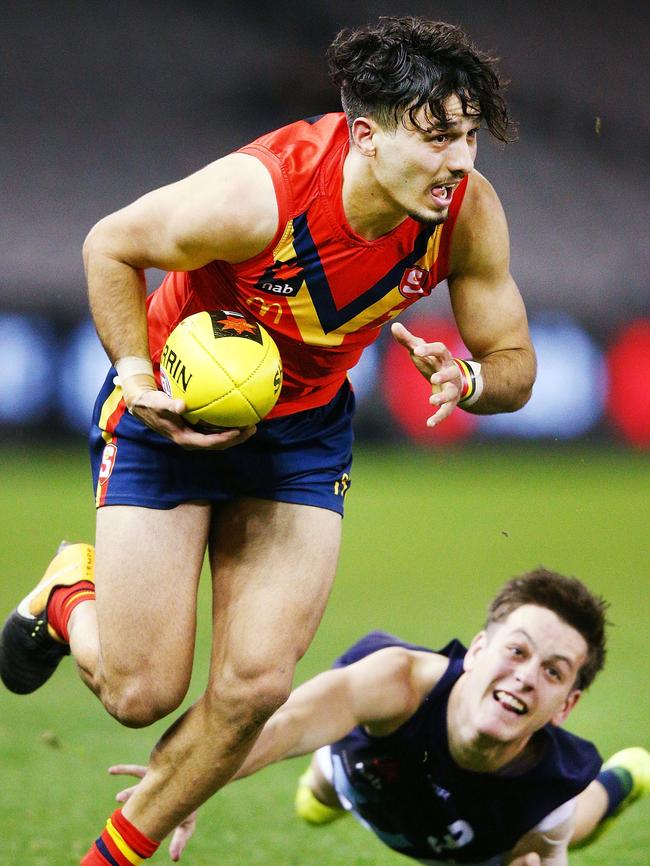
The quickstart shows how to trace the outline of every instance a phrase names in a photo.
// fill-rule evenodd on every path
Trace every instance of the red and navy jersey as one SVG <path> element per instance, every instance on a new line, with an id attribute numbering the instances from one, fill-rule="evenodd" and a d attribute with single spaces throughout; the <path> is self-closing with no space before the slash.
<path id="1" fill-rule="evenodd" d="M 372 737 L 360 726 L 331 746 L 334 785 L 340 798 L 383 842 L 404 855 L 423 861 L 465 864 L 500 863 L 518 840 L 558 807 L 577 795 L 596 777 L 602 762 L 594 745 L 550 723 L 533 735 L 541 757 L 535 765 L 520 773 L 479 773 L 458 767 L 450 754 L 447 732 L 447 706 L 451 689 L 463 672 L 464 647 L 456 639 L 439 651 L 450 658 L 446 671 L 411 718 L 390 736 Z M 429 648 L 412 645 L 383 632 L 372 632 L 360 640 L 335 662 L 335 666 L 346 666 L 384 647 L 398 646 L 431 652 Z"/>
<path id="2" fill-rule="evenodd" d="M 272 175 L 280 217 L 276 235 L 266 249 L 253 258 L 235 265 L 216 260 L 194 271 L 170 273 L 147 301 L 151 356 L 156 368 L 166 337 L 181 319 L 200 310 L 225 309 L 252 315 L 273 335 L 283 360 L 284 382 L 279 401 L 268 417 L 280 416 L 326 404 L 339 389 L 349 369 L 357 363 L 364 347 L 376 339 L 381 327 L 414 302 L 430 294 L 433 288 L 448 276 L 450 237 L 466 189 L 466 179 L 455 191 L 445 224 L 428 227 L 408 218 L 389 233 L 371 242 L 355 234 L 346 221 L 342 201 L 343 164 L 349 149 L 349 129 L 344 114 L 331 114 L 299 121 L 261 137 L 239 151 L 259 158 Z"/>

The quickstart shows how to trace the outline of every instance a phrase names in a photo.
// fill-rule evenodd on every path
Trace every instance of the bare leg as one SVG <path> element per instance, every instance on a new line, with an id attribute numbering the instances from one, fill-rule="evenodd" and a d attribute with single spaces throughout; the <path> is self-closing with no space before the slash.
<path id="1" fill-rule="evenodd" d="M 96 602 L 81 603 L 73 612 L 69 625 L 71 651 L 84 681 L 118 720 L 132 727 L 148 724 L 174 710 L 184 698 L 190 680 L 194 647 L 197 585 L 207 543 L 210 507 L 204 504 L 188 503 L 169 510 L 158 510 L 127 506 L 113 506 L 100 509 L 97 516 L 96 569 Z"/>
<path id="2" fill-rule="evenodd" d="M 643 796 L 650 793 L 650 754 L 645 748 L 638 746 L 631 746 L 618 751 L 603 764 L 603 771 L 608 772 L 613 771 L 613 778 L 619 780 L 609 789 L 606 785 L 612 785 L 612 774 L 606 782 L 606 775 L 599 776 L 577 799 L 576 826 L 570 843 L 577 847 L 584 847 L 599 838 L 624 810 Z"/>
<path id="3" fill-rule="evenodd" d="M 310 782 L 309 786 L 316 799 L 321 803 L 334 809 L 341 809 L 343 808 L 334 788 L 330 781 L 326 778 L 322 771 L 316 755 L 313 755 L 310 765 Z"/>
<path id="4" fill-rule="evenodd" d="M 575 827 L 570 842 L 570 846 L 576 845 L 590 835 L 598 825 L 605 813 L 609 801 L 604 787 L 595 779 L 577 798 L 575 818 Z"/>
<path id="5" fill-rule="evenodd" d="M 230 779 L 252 746 L 264 722 L 290 694 L 295 664 L 307 649 L 324 611 L 335 571 L 340 543 L 341 519 L 337 514 L 319 508 L 243 498 L 223 509 L 211 534 L 211 560 L 214 586 L 213 643 L 208 690 L 164 736 L 154 750 L 147 774 L 123 809 L 125 817 L 148 837 L 161 840 L 184 818 Z"/>

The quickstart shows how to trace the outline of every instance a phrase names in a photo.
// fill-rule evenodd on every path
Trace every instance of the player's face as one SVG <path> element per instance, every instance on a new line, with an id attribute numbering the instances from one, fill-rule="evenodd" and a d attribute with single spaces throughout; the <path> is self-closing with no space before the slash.
<path id="1" fill-rule="evenodd" d="M 466 669 L 469 673 L 471 716 L 470 722 L 476 727 L 476 732 L 502 742 L 525 739 L 549 722 L 561 724 L 575 704 L 580 694 L 574 685 L 578 673 L 587 656 L 587 645 L 581 634 L 548 609 L 534 605 L 525 605 L 516 609 L 501 623 L 495 624 L 475 638 L 466 657 Z"/>
<path id="2" fill-rule="evenodd" d="M 424 108 L 419 111 L 418 122 L 430 131 L 424 132 L 416 128 L 406 119 L 405 124 L 399 123 L 395 130 L 388 131 L 377 128 L 373 137 L 375 149 L 374 172 L 376 182 L 389 207 L 424 223 L 440 223 L 446 219 L 454 191 L 462 179 L 473 170 L 477 147 L 477 136 L 481 117 L 464 115 L 460 98 L 454 95 L 446 101 L 445 108 L 449 122 L 444 126 L 427 124 Z"/>

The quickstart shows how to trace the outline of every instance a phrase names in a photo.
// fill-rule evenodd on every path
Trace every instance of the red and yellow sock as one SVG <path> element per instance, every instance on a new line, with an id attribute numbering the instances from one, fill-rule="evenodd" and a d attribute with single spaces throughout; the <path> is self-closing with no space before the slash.
<path id="1" fill-rule="evenodd" d="M 48 626 L 54 632 L 54 636 L 66 643 L 69 643 L 68 623 L 71 615 L 76 606 L 82 602 L 95 599 L 95 589 L 93 581 L 81 580 L 71 586 L 62 586 L 55 589 L 51 596 L 47 606 Z"/>
<path id="2" fill-rule="evenodd" d="M 91 847 L 81 862 L 80 866 L 138 866 L 142 861 L 150 858 L 158 848 L 160 843 L 150 839 L 143 834 L 123 816 L 119 808 L 108 820 L 105 829 Z"/>

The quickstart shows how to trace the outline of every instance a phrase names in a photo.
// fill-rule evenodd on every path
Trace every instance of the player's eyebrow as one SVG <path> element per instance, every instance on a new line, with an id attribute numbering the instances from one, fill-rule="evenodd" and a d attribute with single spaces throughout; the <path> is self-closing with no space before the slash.
<path id="1" fill-rule="evenodd" d="M 520 627 L 511 632 L 511 636 L 516 636 L 514 635 L 520 634 L 524 636 L 531 644 L 535 645 L 535 643 L 531 636 L 524 628 Z"/>
<path id="2" fill-rule="evenodd" d="M 558 662 L 564 662 L 571 668 L 574 666 L 575 662 L 565 655 L 560 653 L 553 653 L 548 658 Z M 522 634 L 532 646 L 536 647 L 537 646 L 531 635 L 523 628 L 519 628 L 510 634 L 513 636 L 517 634 Z"/>
<path id="3" fill-rule="evenodd" d="M 463 121 L 467 120 L 471 121 L 473 127 L 480 126 L 483 121 L 482 115 L 478 114 L 472 114 L 468 115 L 464 114 L 459 118 L 454 117 L 446 121 L 436 119 L 431 125 L 427 127 L 426 132 L 430 134 L 438 132 L 438 133 L 452 130 L 460 126 Z"/>

